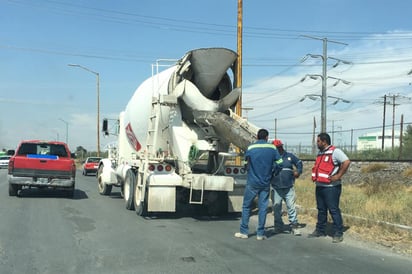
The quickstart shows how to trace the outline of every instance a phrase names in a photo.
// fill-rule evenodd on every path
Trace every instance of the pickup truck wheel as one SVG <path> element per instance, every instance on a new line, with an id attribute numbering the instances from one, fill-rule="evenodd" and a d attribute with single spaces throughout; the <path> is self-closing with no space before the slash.
<path id="1" fill-rule="evenodd" d="M 103 182 L 102 182 L 101 178 L 101 174 L 103 169 L 103 165 L 101 165 L 98 170 L 97 173 L 98 187 L 99 194 L 104 195 L 110 195 L 112 189 L 112 185 L 108 185 Z"/>
<path id="2" fill-rule="evenodd" d="M 138 173 L 137 177 L 134 195 L 134 207 L 137 215 L 142 216 L 146 216 L 148 215 L 147 208 L 147 191 L 144 189 L 145 187 L 142 180 L 142 175 L 141 177 Z"/>
<path id="3" fill-rule="evenodd" d="M 130 169 L 126 172 L 125 181 L 125 182 L 123 186 L 123 192 L 125 201 L 126 209 L 131 210 L 135 209 L 134 208 L 134 203 L 133 199 L 135 190 L 136 181 L 136 177 L 134 172 Z"/>
<path id="4" fill-rule="evenodd" d="M 10 184 L 9 182 L 9 196 L 17 196 L 18 192 L 18 185 L 14 184 Z"/>

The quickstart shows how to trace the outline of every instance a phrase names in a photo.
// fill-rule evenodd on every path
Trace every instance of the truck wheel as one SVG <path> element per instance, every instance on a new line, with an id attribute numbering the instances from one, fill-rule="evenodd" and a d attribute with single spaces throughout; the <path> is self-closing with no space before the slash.
<path id="1" fill-rule="evenodd" d="M 142 178 L 139 173 L 138 175 L 135 188 L 134 197 L 134 207 L 137 215 L 142 216 L 146 216 L 148 215 L 147 208 L 147 192 L 145 188 L 145 184 L 143 184 L 142 179 Z"/>
<path id="2" fill-rule="evenodd" d="M 133 169 L 130 169 L 126 171 L 125 182 L 123 186 L 123 192 L 125 201 L 126 209 L 131 210 L 135 209 L 134 208 L 133 196 L 135 191 L 136 179 L 135 173 L 131 170 Z"/>
<path id="3" fill-rule="evenodd" d="M 101 195 L 110 195 L 112 189 L 112 185 L 108 185 L 102 182 L 101 178 L 101 174 L 103 169 L 103 165 L 102 164 L 99 168 L 96 177 L 97 175 L 98 185 L 98 190 Z"/>
<path id="4" fill-rule="evenodd" d="M 14 184 L 10 184 L 9 182 L 9 196 L 17 196 L 18 192 L 18 185 Z"/>

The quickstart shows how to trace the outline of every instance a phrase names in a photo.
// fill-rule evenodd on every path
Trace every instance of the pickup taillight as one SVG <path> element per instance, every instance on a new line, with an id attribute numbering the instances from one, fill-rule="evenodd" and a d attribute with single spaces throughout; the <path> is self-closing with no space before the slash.
<path id="1" fill-rule="evenodd" d="M 73 179 L 76 175 L 76 169 L 77 169 L 76 165 L 74 161 L 72 161 L 72 173 Z"/>
<path id="2" fill-rule="evenodd" d="M 10 158 L 8 166 L 8 174 L 12 174 L 14 167 L 14 158 Z"/>

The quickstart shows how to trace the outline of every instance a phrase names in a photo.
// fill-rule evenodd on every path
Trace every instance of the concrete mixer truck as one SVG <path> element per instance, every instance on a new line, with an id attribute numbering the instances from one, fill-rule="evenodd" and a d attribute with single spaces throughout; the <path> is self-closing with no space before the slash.
<path id="1" fill-rule="evenodd" d="M 246 172 L 242 165 L 235 165 L 234 152 L 244 152 L 248 145 L 255 140 L 258 128 L 232 112 L 240 96 L 240 88 L 235 88 L 237 54 L 231 50 L 223 48 L 203 48 L 187 52 L 181 59 L 162 69 L 160 61 L 152 66 L 152 75 L 139 86 L 126 106 L 117 119 L 104 119 L 102 129 L 105 135 L 112 134 L 117 135 L 117 143 L 108 148 L 108 158 L 101 159 L 97 172 L 98 190 L 101 195 L 110 195 L 113 187 L 119 187 L 127 209 L 135 210 L 137 214 L 143 216 L 156 212 L 176 212 L 178 204 L 197 205 L 207 210 L 208 214 L 214 215 L 241 211 L 243 192 L 246 181 Z"/>

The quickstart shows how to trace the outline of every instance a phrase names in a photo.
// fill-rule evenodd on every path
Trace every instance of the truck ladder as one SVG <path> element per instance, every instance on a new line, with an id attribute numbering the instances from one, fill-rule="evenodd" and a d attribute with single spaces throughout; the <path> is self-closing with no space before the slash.
<path id="1" fill-rule="evenodd" d="M 159 97 L 153 97 L 152 100 L 151 112 L 149 118 L 147 134 L 146 139 L 146 152 L 145 157 L 153 159 L 156 158 L 156 147 L 158 138 L 159 130 L 161 130 L 161 118 L 160 116 L 162 111 L 168 111 L 160 108 L 163 106 L 169 106 L 169 119 L 168 123 L 170 124 L 172 120 L 176 113 L 177 98 L 173 95 L 159 95 Z M 169 125 L 162 125 L 166 127 Z"/>
<path id="2" fill-rule="evenodd" d="M 203 204 L 204 189 L 205 181 L 206 180 L 202 179 L 202 186 L 201 190 L 200 199 L 199 201 L 194 201 L 193 198 L 193 177 L 190 183 L 190 190 L 189 203 L 192 204 Z"/>
<path id="3" fill-rule="evenodd" d="M 145 158 L 147 159 L 151 157 L 153 157 L 154 152 L 153 152 L 155 144 L 155 140 L 157 139 L 157 135 L 159 126 L 159 121 L 160 103 L 158 99 L 159 98 L 153 97 L 152 99 L 151 108 L 151 112 L 149 117 L 148 128 L 146 136 L 146 145 Z"/>

